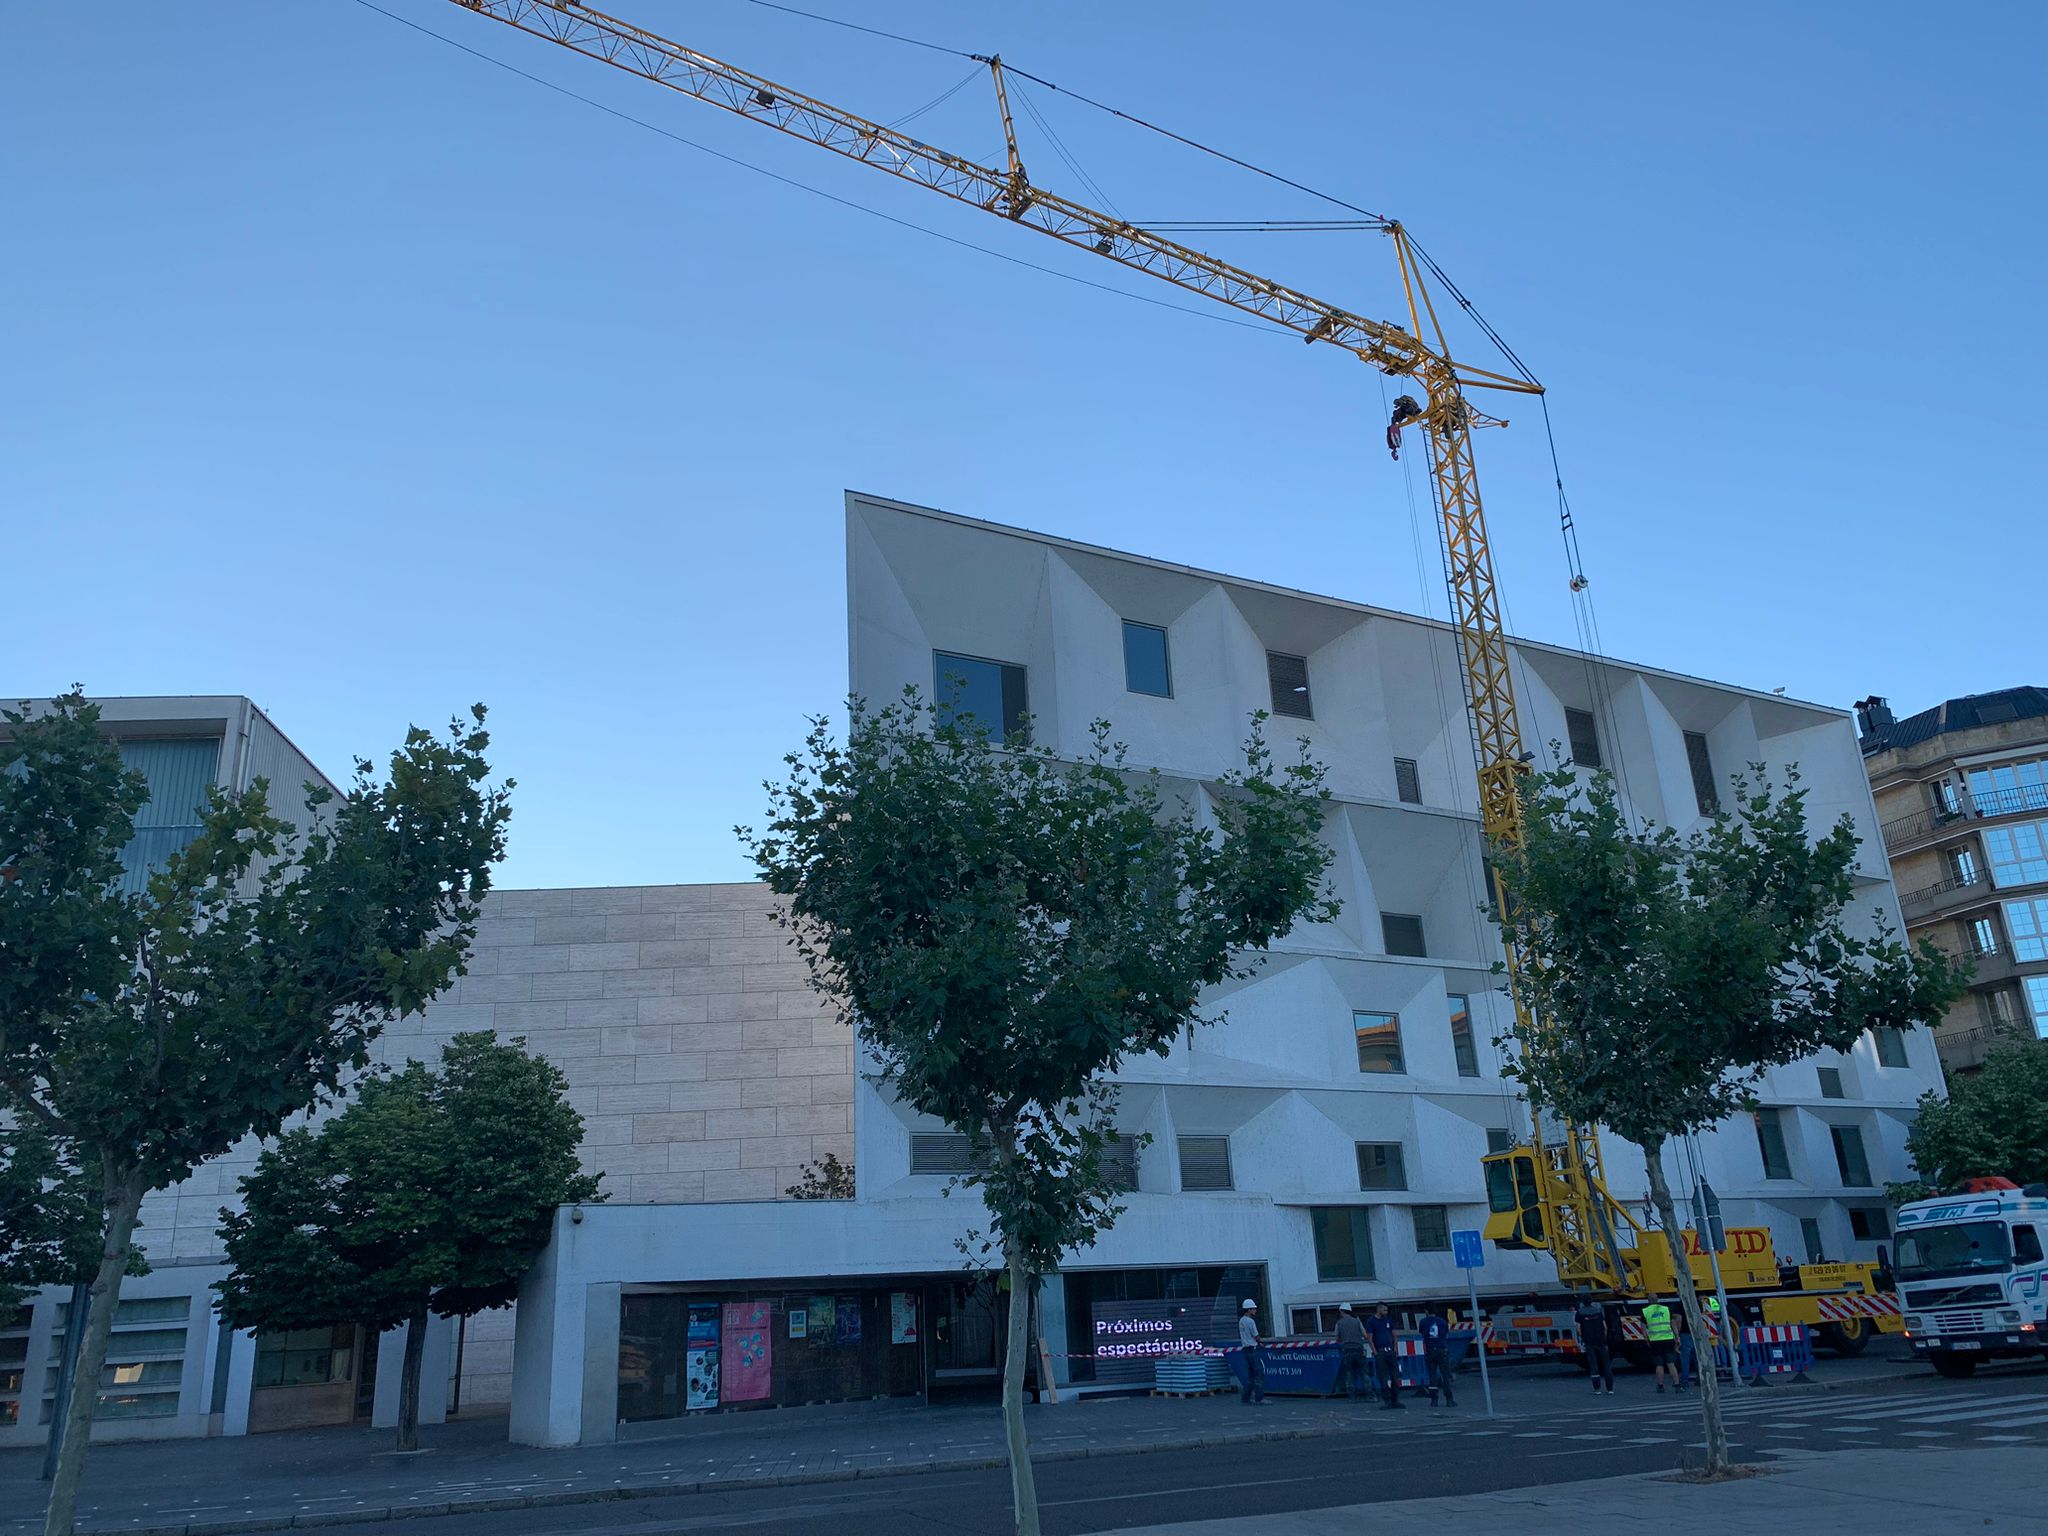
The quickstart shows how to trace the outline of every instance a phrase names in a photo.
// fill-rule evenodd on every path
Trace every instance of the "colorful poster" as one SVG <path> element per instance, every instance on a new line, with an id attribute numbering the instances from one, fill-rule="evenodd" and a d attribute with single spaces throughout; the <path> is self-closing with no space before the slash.
<path id="1" fill-rule="evenodd" d="M 815 1296 L 810 1299 L 808 1310 L 809 1333 L 823 1341 L 830 1342 L 833 1334 L 835 1311 L 833 1298 L 828 1296 Z"/>
<path id="2" fill-rule="evenodd" d="M 686 1355 L 687 1377 L 686 1408 L 690 1410 L 718 1408 L 720 1399 L 720 1355 L 718 1349 L 714 1348 L 691 1348 Z"/>
<path id="3" fill-rule="evenodd" d="M 771 1367 L 770 1310 L 767 1302 L 737 1302 L 723 1305 L 721 1352 L 721 1392 L 724 1402 L 763 1401 L 771 1396 Z"/>
<path id="4" fill-rule="evenodd" d="M 891 1294 L 891 1344 L 913 1344 L 918 1342 L 918 1313 L 917 1298 L 913 1293 L 896 1292 Z"/>
<path id="5" fill-rule="evenodd" d="M 862 1338 L 862 1319 L 859 1299 L 854 1297 L 839 1297 L 836 1305 L 832 1337 L 834 1344 L 844 1346 L 858 1345 Z"/>
<path id="6" fill-rule="evenodd" d="M 719 1342 L 719 1327 L 720 1309 L 717 1303 L 692 1303 L 689 1308 L 687 1334 L 687 1345 L 691 1348 L 716 1348 Z"/>
<path id="7" fill-rule="evenodd" d="M 787 1315 L 788 1337 L 793 1340 L 806 1338 L 808 1334 L 808 1324 L 809 1314 L 806 1306 L 788 1308 Z"/>

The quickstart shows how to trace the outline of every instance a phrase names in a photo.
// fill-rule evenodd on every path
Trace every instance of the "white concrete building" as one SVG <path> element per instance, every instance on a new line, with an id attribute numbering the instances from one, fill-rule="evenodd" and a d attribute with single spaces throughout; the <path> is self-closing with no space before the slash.
<path id="1" fill-rule="evenodd" d="M 1253 711 L 1271 710 L 1276 740 L 1298 733 L 1329 768 L 1337 920 L 1291 933 L 1258 976 L 1215 997 L 1227 1021 L 1122 1073 L 1121 1128 L 1148 1135 L 1123 1219 L 1045 1283 L 1040 1316 L 1058 1380 L 1085 1386 L 1144 1366 L 1096 1354 L 1097 1324 L 1171 1314 L 1175 1327 L 1206 1331 L 1253 1294 L 1282 1331 L 1317 1330 L 1340 1300 L 1418 1300 L 1461 1293 L 1448 1232 L 1483 1224 L 1480 1157 L 1523 1123 L 1492 1043 L 1509 1018 L 1490 971 L 1499 951 L 1484 916 L 1475 780 L 1454 635 L 1444 624 L 852 494 L 847 509 L 850 689 L 874 701 L 943 685 L 1001 731 L 1029 713 L 1038 743 L 1078 751 L 1094 718 L 1110 719 L 1132 757 L 1198 798 L 1232 765 Z M 549 1445 L 609 1440 L 622 1419 L 840 1395 L 914 1394 L 994 1378 L 997 1308 L 958 1279 L 957 1236 L 982 1218 L 972 1196 L 941 1197 L 964 1149 L 862 1076 L 853 1098 L 860 1194 L 853 1203 L 708 1205 L 688 1212 L 617 1204 L 566 1212 L 518 1307 L 512 1435 Z M 1817 824 L 1848 815 L 1863 837 L 1858 910 L 1899 920 L 1853 725 L 1843 711 L 1518 641 L 1514 675 L 1527 741 L 1614 772 L 1631 815 L 1688 829 L 1745 764 L 1799 768 Z M 1919 1029 L 1770 1073 L 1759 1109 L 1699 1139 L 1699 1172 L 1718 1188 L 1729 1225 L 1769 1226 L 1780 1254 L 1799 1259 L 1870 1257 L 1886 1233 L 1882 1184 L 1907 1174 L 1903 1137 L 1919 1094 L 1942 1083 L 1931 1037 Z M 1551 1284 L 1547 1258 L 1489 1250 L 1482 1289 L 1512 1299 Z M 734 1337 L 770 1357 L 736 1403 L 715 1384 Z M 1609 1138 L 1609 1182 L 1624 1200 L 1645 1196 L 1641 1157 Z M 843 1332 L 849 1306 L 859 1318 L 832 1358 L 818 1327 Z"/>

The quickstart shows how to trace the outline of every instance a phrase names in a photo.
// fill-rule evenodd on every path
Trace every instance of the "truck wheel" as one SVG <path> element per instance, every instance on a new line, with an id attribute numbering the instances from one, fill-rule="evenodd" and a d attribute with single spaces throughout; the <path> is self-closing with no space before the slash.
<path id="1" fill-rule="evenodd" d="M 1819 1331 L 1819 1342 L 1838 1356 L 1851 1359 L 1865 1351 L 1875 1330 L 1867 1318 L 1859 1317 L 1823 1325 Z"/>
<path id="2" fill-rule="evenodd" d="M 1949 1379 L 1967 1379 L 1974 1374 L 1979 1361 L 1974 1357 L 1943 1353 L 1932 1356 L 1932 1362 L 1939 1375 Z"/>

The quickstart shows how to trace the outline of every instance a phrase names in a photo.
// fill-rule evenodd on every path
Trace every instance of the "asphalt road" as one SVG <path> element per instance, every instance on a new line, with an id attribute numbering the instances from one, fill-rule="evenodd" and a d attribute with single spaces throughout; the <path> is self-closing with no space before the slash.
<path id="1" fill-rule="evenodd" d="M 1593 1398 L 1552 1413 L 1539 1425 L 1523 1417 L 1489 1424 L 1468 1392 L 1456 1412 L 1414 1405 L 1399 1413 L 1371 1413 L 1356 1435 L 1051 1463 L 1037 1469 L 1041 1507 L 1048 1536 L 1068 1536 L 1135 1526 L 1512 1488 L 1670 1469 L 1699 1454 L 1700 1424 L 1695 1396 Z M 408 1520 L 409 1536 L 521 1536 L 527 1533 L 603 1536 L 769 1532 L 819 1536 L 1007 1536 L 1011 1528 L 1007 1472 L 925 1474 L 749 1492 Z M 2048 1449 L 2048 1371 L 2032 1369 L 1961 1383 L 1925 1376 L 1824 1393 L 1730 1388 L 1724 1394 L 1731 1437 L 1741 1459 L 1758 1462 L 1854 1447 L 1926 1449 L 1946 1444 Z"/>

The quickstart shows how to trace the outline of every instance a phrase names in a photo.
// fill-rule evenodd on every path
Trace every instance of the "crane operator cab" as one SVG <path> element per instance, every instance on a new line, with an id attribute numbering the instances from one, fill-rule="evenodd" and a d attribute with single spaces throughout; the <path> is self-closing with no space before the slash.
<path id="1" fill-rule="evenodd" d="M 1532 1147 L 1520 1146 L 1487 1155 L 1483 1158 L 1489 1210 L 1484 1232 L 1485 1239 L 1504 1249 L 1544 1249 L 1549 1246 L 1537 1166 L 1538 1153 Z"/>

